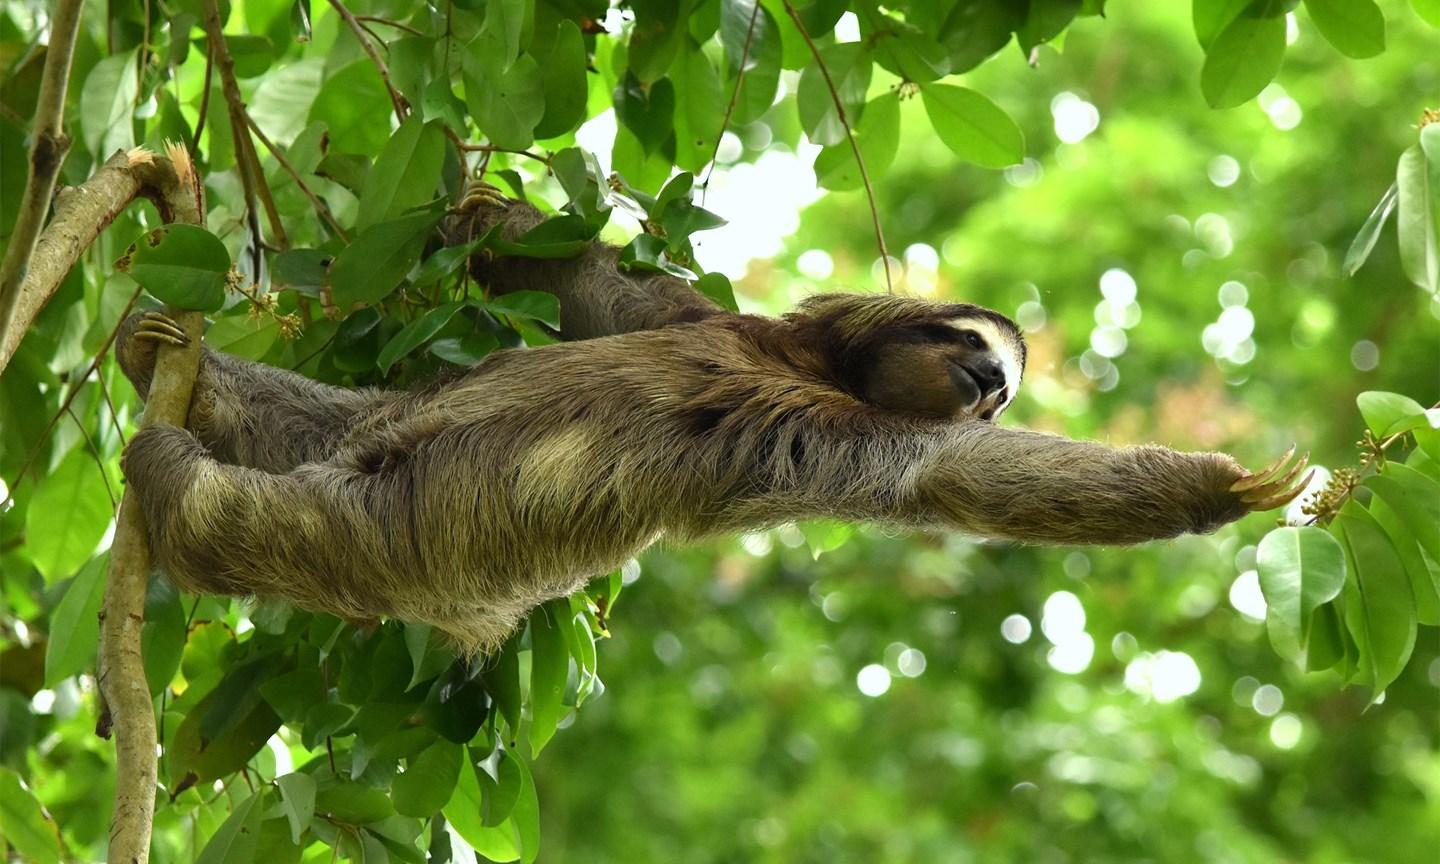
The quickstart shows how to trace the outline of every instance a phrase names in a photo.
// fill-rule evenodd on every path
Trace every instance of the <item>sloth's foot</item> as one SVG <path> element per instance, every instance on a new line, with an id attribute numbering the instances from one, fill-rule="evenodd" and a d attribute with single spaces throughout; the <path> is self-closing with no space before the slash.
<path id="1" fill-rule="evenodd" d="M 478 179 L 470 182 L 457 208 L 460 213 L 480 213 L 486 210 L 503 210 L 509 207 L 512 202 L 495 186 Z"/>
<path id="2" fill-rule="evenodd" d="M 180 326 L 170 317 L 160 312 L 142 312 L 129 334 L 129 338 L 174 345 L 182 347 L 189 344 L 190 338 Z"/>
<path id="3" fill-rule="evenodd" d="M 1279 508 L 1291 502 L 1305 490 L 1314 474 L 1314 469 L 1300 477 L 1308 463 L 1309 454 L 1303 454 L 1287 471 L 1287 465 L 1294 455 L 1296 449 L 1293 445 L 1280 458 L 1264 469 L 1236 480 L 1230 487 L 1230 491 L 1239 495 L 1241 501 L 1249 511 L 1261 511 Z"/>

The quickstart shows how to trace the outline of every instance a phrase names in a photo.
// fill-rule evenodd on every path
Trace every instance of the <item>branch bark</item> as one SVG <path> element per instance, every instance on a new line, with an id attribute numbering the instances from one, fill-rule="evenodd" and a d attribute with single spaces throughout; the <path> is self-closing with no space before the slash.
<path id="1" fill-rule="evenodd" d="M 48 213 L 55 184 L 71 143 L 62 126 L 68 81 L 83 0 L 59 0 L 51 21 L 51 31 L 33 125 L 29 174 L 9 246 L 0 265 L 0 337 L 10 332 L 31 260 Z M 0 372 L 8 360 L 9 352 L 0 356 Z"/>

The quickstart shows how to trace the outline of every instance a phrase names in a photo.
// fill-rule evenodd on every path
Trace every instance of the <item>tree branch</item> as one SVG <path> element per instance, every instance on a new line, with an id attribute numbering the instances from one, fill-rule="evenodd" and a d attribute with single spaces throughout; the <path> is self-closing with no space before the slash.
<path id="1" fill-rule="evenodd" d="M 66 95 L 83 0 L 58 0 L 51 22 L 51 30 L 32 130 L 29 173 L 9 245 L 0 266 L 0 372 L 4 368 L 13 349 L 5 350 L 22 293 L 28 270 L 48 214 L 55 185 L 71 143 L 63 128 Z M 23 333 L 33 318 L 33 313 L 19 330 Z"/>
<path id="2" fill-rule="evenodd" d="M 310 201 L 320 216 L 342 241 L 348 244 L 350 240 L 347 234 L 335 218 L 326 204 L 305 182 L 299 173 L 288 160 L 281 150 L 267 137 L 255 121 L 246 114 L 246 118 L 251 130 L 281 167 L 292 179 Z"/>
<path id="3" fill-rule="evenodd" d="M 258 197 L 262 204 L 276 244 L 283 249 L 290 245 L 249 133 L 251 126 L 245 104 L 234 71 L 234 61 L 229 53 L 223 32 L 223 26 L 215 0 L 202 0 L 203 24 L 215 65 L 218 69 L 230 119 L 236 154 L 237 166 L 248 207 L 253 208 Z"/>
<path id="4" fill-rule="evenodd" d="M 403 95 L 398 92 L 391 81 L 387 66 L 367 37 L 364 29 L 353 13 L 339 0 L 329 0 L 330 4 L 342 18 L 354 34 L 360 45 L 375 66 L 390 97 L 396 118 L 402 122 L 408 114 L 409 106 Z"/>
<path id="5" fill-rule="evenodd" d="M 889 262 L 889 255 L 881 224 L 875 193 L 851 124 L 830 73 L 820 55 L 819 51 L 790 0 L 783 0 L 786 11 L 804 40 L 821 72 L 830 94 L 839 119 L 845 131 L 863 181 L 872 218 L 872 222 L 885 273 L 887 293 L 893 293 L 893 284 Z"/>

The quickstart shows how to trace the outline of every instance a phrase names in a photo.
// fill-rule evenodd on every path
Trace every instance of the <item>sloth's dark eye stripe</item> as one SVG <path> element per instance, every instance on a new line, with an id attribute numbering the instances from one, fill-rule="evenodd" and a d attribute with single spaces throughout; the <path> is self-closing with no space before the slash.
<path id="1" fill-rule="evenodd" d="M 934 324 L 921 324 L 916 329 L 919 334 L 930 340 L 955 344 L 963 341 L 962 333 L 954 328 L 946 325 Z"/>

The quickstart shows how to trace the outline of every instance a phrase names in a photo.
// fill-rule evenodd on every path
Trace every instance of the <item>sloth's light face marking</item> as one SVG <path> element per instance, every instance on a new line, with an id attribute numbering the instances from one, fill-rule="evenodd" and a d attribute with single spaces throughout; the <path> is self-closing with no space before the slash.
<path id="1" fill-rule="evenodd" d="M 988 319 L 972 317 L 959 317 L 947 321 L 947 325 L 962 333 L 968 331 L 977 334 L 984 342 L 984 350 L 990 353 L 1000 364 L 1004 374 L 1005 385 L 1002 391 L 986 398 L 977 405 L 974 412 L 977 416 L 981 416 L 987 411 L 992 412 L 989 420 L 998 417 L 1014 400 L 1023 375 L 1020 347 L 1013 335 Z"/>

